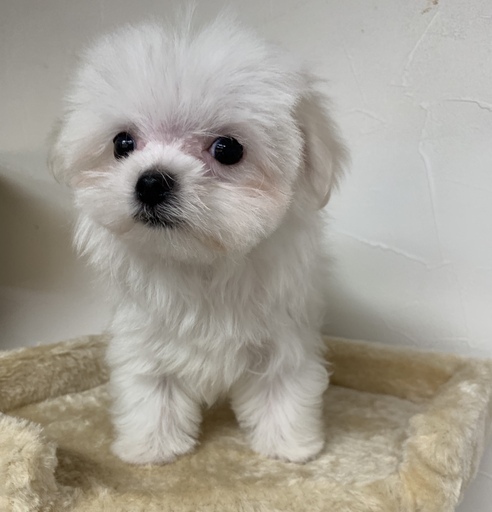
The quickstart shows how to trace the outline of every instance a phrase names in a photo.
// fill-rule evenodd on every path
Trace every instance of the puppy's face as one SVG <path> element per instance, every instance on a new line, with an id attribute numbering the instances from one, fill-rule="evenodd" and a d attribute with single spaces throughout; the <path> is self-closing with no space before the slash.
<path id="1" fill-rule="evenodd" d="M 303 198 L 317 207 L 327 195 L 335 179 L 342 151 L 326 117 L 320 117 L 314 95 L 308 91 L 309 80 L 296 63 L 280 51 L 264 44 L 244 29 L 221 21 L 193 35 L 179 36 L 154 26 L 126 28 L 100 41 L 87 52 L 73 84 L 66 111 L 51 156 L 52 169 L 74 188 L 77 207 L 95 222 L 134 247 L 180 259 L 207 258 L 222 253 L 246 253 L 276 229 L 293 201 Z M 318 130 L 326 130 L 327 143 L 320 142 Z"/>

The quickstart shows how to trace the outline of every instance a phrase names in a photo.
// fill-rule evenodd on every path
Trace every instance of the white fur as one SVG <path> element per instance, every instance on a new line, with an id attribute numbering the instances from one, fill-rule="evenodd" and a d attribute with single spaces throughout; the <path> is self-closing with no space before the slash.
<path id="1" fill-rule="evenodd" d="M 107 355 L 114 401 L 115 453 L 129 463 L 165 463 L 191 450 L 198 440 L 202 404 L 210 404 L 227 393 L 241 425 L 245 428 L 253 449 L 267 456 L 300 462 L 313 458 L 322 448 L 321 397 L 328 384 L 319 330 L 322 315 L 325 260 L 320 241 L 322 226 L 319 209 L 326 202 L 340 175 L 345 153 L 319 94 L 314 88 L 315 78 L 293 57 L 264 41 L 225 16 L 205 28 L 172 30 L 154 25 L 126 27 L 98 41 L 84 56 L 69 93 L 65 113 L 57 133 L 50 160 L 55 175 L 72 186 L 79 215 L 76 233 L 76 245 L 110 281 L 116 309 L 111 328 L 113 336 Z M 150 227 L 133 219 L 135 182 L 143 171 L 157 167 L 172 171 L 179 181 L 179 205 L 174 212 L 185 222 L 174 229 Z M 234 136 L 245 146 L 244 160 L 232 167 L 219 165 L 206 150 L 218 135 Z M 132 131 L 138 138 L 138 148 L 126 158 L 116 161 L 112 154 L 112 139 L 119 131 Z"/>

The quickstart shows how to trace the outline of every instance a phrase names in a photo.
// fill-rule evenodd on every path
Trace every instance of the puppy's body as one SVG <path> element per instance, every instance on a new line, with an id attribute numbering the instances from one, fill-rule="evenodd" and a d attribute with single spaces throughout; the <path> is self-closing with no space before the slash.
<path id="1" fill-rule="evenodd" d="M 252 448 L 264 455 L 302 462 L 316 455 L 322 447 L 321 399 L 328 382 L 319 332 L 322 308 L 324 257 L 320 244 L 322 226 L 319 211 L 336 181 L 344 152 L 312 86 L 312 77 L 293 59 L 258 40 L 255 36 L 225 19 L 195 34 L 171 34 L 156 26 L 124 30 L 99 42 L 87 55 L 75 82 L 67 112 L 52 154 L 52 167 L 72 184 L 80 213 L 76 236 L 78 246 L 109 279 L 114 289 L 116 312 L 111 328 L 113 336 L 107 358 L 110 366 L 116 434 L 115 453 L 131 463 L 165 463 L 192 449 L 198 437 L 202 403 L 211 404 L 221 395 L 228 394 L 239 421 L 248 433 Z M 167 187 L 156 205 L 144 202 L 136 184 L 149 169 L 165 175 Z M 213 147 L 219 136 L 240 140 L 245 152 L 235 164 L 218 165 Z M 110 141 L 119 132 L 132 134 L 132 150 L 122 158 L 112 154 Z"/>

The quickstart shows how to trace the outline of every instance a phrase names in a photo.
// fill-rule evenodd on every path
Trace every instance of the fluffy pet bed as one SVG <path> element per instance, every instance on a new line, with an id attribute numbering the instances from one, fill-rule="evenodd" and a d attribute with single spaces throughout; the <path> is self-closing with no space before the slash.
<path id="1" fill-rule="evenodd" d="M 196 452 L 170 465 L 159 467 L 135 467 L 122 463 L 111 454 L 109 449 L 112 433 L 108 415 L 107 372 L 103 361 L 105 338 L 94 336 L 72 341 L 0 354 L 0 468 L 0 511 L 84 511 L 263 512 L 282 511 L 317 512 L 444 512 L 453 510 L 476 471 L 491 424 L 492 363 L 450 356 L 395 349 L 376 344 L 327 338 L 333 374 L 332 384 L 326 394 L 325 409 L 327 444 L 320 458 L 304 465 L 264 459 L 250 451 L 227 405 L 217 407 L 206 413 L 200 445 Z"/>

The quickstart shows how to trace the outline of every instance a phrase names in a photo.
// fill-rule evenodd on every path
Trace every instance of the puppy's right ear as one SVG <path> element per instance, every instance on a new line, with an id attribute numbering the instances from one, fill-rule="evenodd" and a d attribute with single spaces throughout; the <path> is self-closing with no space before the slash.
<path id="1" fill-rule="evenodd" d="M 48 156 L 48 168 L 58 182 L 70 185 L 69 168 L 69 164 L 64 149 L 64 145 L 62 140 L 63 126 L 64 124 L 62 120 L 58 118 L 49 136 L 49 147 L 50 145 Z"/>
<path id="2" fill-rule="evenodd" d="M 49 137 L 49 143 L 48 166 L 57 181 L 72 187 L 77 186 L 81 173 L 95 168 L 101 155 L 107 147 L 105 143 L 107 138 L 104 131 L 97 131 L 95 120 L 84 112 L 71 112 L 66 117 L 57 121 Z"/>

